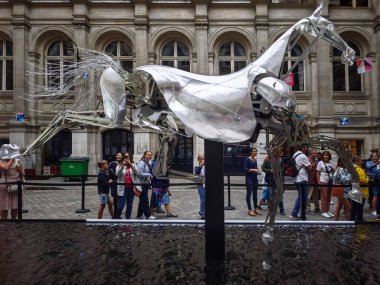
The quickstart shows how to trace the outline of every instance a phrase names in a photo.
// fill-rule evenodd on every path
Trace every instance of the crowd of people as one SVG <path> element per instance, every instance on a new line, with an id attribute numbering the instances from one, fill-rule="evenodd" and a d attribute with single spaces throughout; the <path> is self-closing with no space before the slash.
<path id="1" fill-rule="evenodd" d="M 353 155 L 352 162 L 359 178 L 360 190 L 364 202 L 360 203 L 350 199 L 348 194 L 351 189 L 352 177 L 339 157 L 335 164 L 329 151 L 318 152 L 315 148 L 307 149 L 306 145 L 298 145 L 293 157 L 298 174 L 294 177 L 294 183 L 298 193 L 289 217 L 293 219 L 305 220 L 307 215 L 318 214 L 327 219 L 339 220 L 342 213 L 345 220 L 358 221 L 363 221 L 363 212 L 366 201 L 375 219 L 380 222 L 380 163 L 378 149 L 372 150 L 369 160 L 365 160 L 359 155 Z M 123 212 L 125 219 L 132 219 L 132 208 L 135 197 L 139 199 L 138 208 L 135 217 L 139 219 L 157 219 L 157 213 L 166 213 L 167 217 L 174 218 L 178 217 L 172 210 L 170 203 L 171 194 L 167 177 L 157 177 L 155 173 L 156 162 L 151 151 L 145 151 L 139 162 L 135 163 L 132 156 L 127 153 L 117 153 L 114 161 L 109 163 L 105 160 L 99 161 L 98 190 L 100 205 L 98 211 L 98 219 L 102 218 L 106 205 L 111 217 L 121 219 Z M 249 217 L 261 216 L 264 202 L 271 208 L 275 190 L 275 181 L 269 154 L 264 160 L 260 170 L 257 160 L 258 149 L 253 147 L 244 163 L 246 190 L 246 201 Z M 20 160 L 7 157 L 0 157 L 0 211 L 1 219 L 7 219 L 9 214 L 11 219 L 16 219 L 18 208 L 17 185 L 6 185 L 23 179 L 23 172 Z M 201 219 L 205 218 L 206 211 L 205 202 L 206 198 L 205 179 L 205 155 L 198 155 L 198 162 L 193 172 L 198 176 L 197 189 L 199 196 L 199 215 Z M 264 175 L 263 180 L 262 197 L 258 202 L 259 174 Z M 280 193 L 279 214 L 285 215 L 284 202 L 284 193 Z M 335 211 L 330 210 L 332 203 L 332 196 L 336 197 L 336 203 Z M 279 156 L 279 165 L 284 174 L 284 163 Z M 152 193 L 149 198 L 149 189 Z"/>
<path id="2" fill-rule="evenodd" d="M 121 219 L 125 207 L 125 219 L 131 219 L 132 215 L 132 207 L 135 196 L 139 198 L 138 209 L 136 215 L 136 219 L 155 219 L 158 217 L 154 213 L 159 213 L 163 212 L 162 205 L 165 209 L 168 217 L 176 218 L 178 215 L 172 212 L 170 201 L 171 192 L 170 192 L 166 178 L 161 178 L 156 176 L 155 171 L 156 160 L 152 160 L 152 151 L 145 151 L 141 159 L 137 164 L 133 160 L 133 156 L 127 153 L 116 153 L 115 160 L 109 163 L 104 159 L 98 163 L 99 170 L 98 175 L 98 191 L 100 202 L 98 213 L 98 219 L 101 219 L 106 205 L 112 218 Z M 152 185 L 150 201 L 148 193 Z"/>
<path id="3" fill-rule="evenodd" d="M 378 198 L 380 191 L 380 162 L 378 156 L 378 149 L 372 149 L 370 159 L 366 161 L 359 155 L 353 155 L 352 162 L 359 178 L 360 190 L 362 198 L 362 203 L 349 199 L 348 193 L 351 189 L 352 177 L 346 168 L 342 160 L 339 157 L 336 164 L 332 161 L 332 157 L 330 151 L 324 151 L 320 153 L 314 148 L 308 149 L 306 145 L 298 145 L 297 150 L 292 157 L 295 163 L 296 173 L 294 176 L 294 183 L 298 193 L 297 197 L 289 217 L 293 220 L 305 220 L 307 214 L 320 214 L 323 218 L 330 219 L 339 220 L 342 208 L 344 219 L 354 221 L 363 221 L 363 211 L 366 200 L 368 201 L 371 212 L 378 222 L 380 219 L 380 201 Z M 261 215 L 261 204 L 266 201 L 270 209 L 275 187 L 274 175 L 272 170 L 270 158 L 268 155 L 261 166 L 262 174 L 264 174 L 263 183 L 268 184 L 263 186 L 263 192 L 262 199 L 257 204 L 258 176 L 260 173 L 256 160 L 257 150 L 254 146 L 245 161 L 244 166 L 244 170 L 246 174 L 246 200 L 249 216 L 254 216 Z M 283 193 L 280 193 L 279 214 L 285 215 L 283 200 Z M 333 214 L 329 207 L 334 204 L 332 201 L 332 196 L 336 196 L 337 204 Z M 280 167 L 283 173 L 284 164 L 280 157 Z M 251 200 L 251 196 L 253 196 L 254 209 L 252 211 Z M 311 206 L 314 206 L 313 212 Z"/>

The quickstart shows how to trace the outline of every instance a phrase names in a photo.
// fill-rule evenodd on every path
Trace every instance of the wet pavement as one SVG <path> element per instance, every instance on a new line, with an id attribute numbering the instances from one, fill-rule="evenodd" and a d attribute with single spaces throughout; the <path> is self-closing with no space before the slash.
<path id="1" fill-rule="evenodd" d="M 97 218 L 97 212 L 99 205 L 99 199 L 95 185 L 85 187 L 85 204 L 84 208 L 91 210 L 87 213 L 76 213 L 76 210 L 82 209 L 81 198 L 81 187 L 78 181 L 65 182 L 63 178 L 59 177 L 52 177 L 47 180 L 32 180 L 26 181 L 32 183 L 43 183 L 45 186 L 29 185 L 26 187 L 24 208 L 29 212 L 23 214 L 23 219 L 92 219 Z M 186 220 L 199 220 L 199 197 L 195 185 L 187 185 L 183 186 L 171 186 L 171 206 L 174 213 L 179 214 L 177 219 Z M 233 210 L 225 210 L 225 220 L 241 220 L 264 221 L 268 212 L 267 205 L 262 206 L 263 210 L 261 216 L 252 217 L 248 215 L 246 203 L 245 199 L 246 191 L 244 186 L 233 186 L 231 189 L 231 196 L 230 205 L 236 208 Z M 284 206 L 286 214 L 284 217 L 278 213 L 276 219 L 279 220 L 290 220 L 289 215 L 294 204 L 297 194 L 293 187 L 289 187 L 293 189 L 285 190 L 284 197 Z M 332 221 L 332 218 L 325 218 L 318 214 L 311 213 L 307 213 L 307 220 L 314 221 Z M 371 215 L 368 204 L 366 202 L 364 213 L 364 219 L 368 221 L 374 221 L 375 217 Z M 132 213 L 132 218 L 136 217 L 138 203 L 139 199 L 135 196 Z M 172 178 L 170 183 L 192 183 L 191 181 L 180 178 Z M 244 183 L 244 177 L 231 177 L 231 183 Z M 160 219 L 176 219 L 174 218 L 168 218 L 165 213 L 154 214 Z M 336 198 L 333 197 L 330 212 L 334 213 L 336 202 Z M 224 193 L 225 199 L 225 206 L 228 206 L 228 192 L 226 186 Z M 90 177 L 86 184 L 96 183 L 96 177 Z M 105 210 L 103 218 L 110 218 L 109 211 Z M 260 200 L 261 197 L 261 187 L 259 187 L 258 196 Z M 286 184 L 291 184 L 291 180 L 285 180 Z M 344 220 L 342 210 L 340 220 Z M 77 186 L 70 185 L 77 184 Z"/>

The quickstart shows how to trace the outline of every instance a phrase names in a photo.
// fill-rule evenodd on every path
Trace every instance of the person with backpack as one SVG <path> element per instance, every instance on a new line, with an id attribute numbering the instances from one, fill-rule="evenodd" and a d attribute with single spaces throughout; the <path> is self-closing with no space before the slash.
<path id="1" fill-rule="evenodd" d="M 299 144 L 297 147 L 297 152 L 293 156 L 289 163 L 288 167 L 291 172 L 291 176 L 294 177 L 294 181 L 298 194 L 297 198 L 296 198 L 294 206 L 290 216 L 291 219 L 295 220 L 299 219 L 298 214 L 300 212 L 300 220 L 306 220 L 305 212 L 306 210 L 308 195 L 308 173 L 311 169 L 311 165 L 307 156 L 306 155 L 307 149 L 306 145 Z"/>

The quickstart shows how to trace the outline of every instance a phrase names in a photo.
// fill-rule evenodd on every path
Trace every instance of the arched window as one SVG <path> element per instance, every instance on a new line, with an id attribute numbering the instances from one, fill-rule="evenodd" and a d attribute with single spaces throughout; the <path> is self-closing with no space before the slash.
<path id="1" fill-rule="evenodd" d="M 175 40 L 169 42 L 164 45 L 161 51 L 160 62 L 161 65 L 173 67 L 182 70 L 190 72 L 190 58 L 191 60 L 189 49 L 183 42 Z"/>
<path id="2" fill-rule="evenodd" d="M 72 152 L 72 134 L 70 130 L 64 129 L 58 133 L 48 141 L 46 143 L 44 149 L 44 156 L 43 154 L 44 165 L 53 165 L 51 164 L 59 165 L 60 159 L 64 157 L 69 157 Z"/>
<path id="3" fill-rule="evenodd" d="M 133 70 L 133 55 L 131 45 L 124 41 L 114 41 L 112 42 L 106 46 L 105 51 L 107 53 L 112 55 L 119 60 L 119 61 L 125 70 L 129 72 Z"/>
<path id="4" fill-rule="evenodd" d="M 246 50 L 243 45 L 236 41 L 228 41 L 223 43 L 219 49 L 218 54 L 219 71 L 219 75 L 223 75 L 232 73 L 240 70 L 244 68 L 247 64 L 247 55 Z"/>
<path id="5" fill-rule="evenodd" d="M 332 60 L 333 68 L 333 91 L 341 91 L 345 92 L 354 91 L 362 91 L 362 78 L 360 74 L 358 74 L 355 62 L 352 66 L 347 66 L 341 62 L 341 58 L 342 52 L 334 47 L 333 50 L 333 56 Z M 356 54 L 356 59 L 360 57 L 360 51 L 356 45 L 348 41 L 347 43 L 350 47 L 354 49 Z"/>
<path id="6" fill-rule="evenodd" d="M 13 90 L 13 44 L 11 41 L 7 40 L 0 40 L 0 91 Z"/>
<path id="7" fill-rule="evenodd" d="M 292 90 L 295 91 L 305 91 L 305 64 L 303 60 L 301 60 L 290 73 L 294 78 L 294 85 L 292 86 Z M 298 44 L 295 44 L 291 51 L 286 54 L 285 57 L 283 67 L 283 74 L 285 74 L 293 65 L 296 61 L 303 53 L 302 47 Z"/>
<path id="8" fill-rule="evenodd" d="M 72 42 L 68 41 L 59 40 L 52 43 L 48 48 L 46 56 L 47 74 L 47 84 L 49 88 L 58 89 L 62 89 L 65 82 L 67 82 L 72 79 L 66 74 L 70 69 L 74 61 L 74 48 Z"/>
<path id="9" fill-rule="evenodd" d="M 115 160 L 115 155 L 119 152 L 124 152 L 134 153 L 133 144 L 133 133 L 126 130 L 120 129 L 116 129 L 107 131 L 102 134 L 103 144 L 103 158 L 109 161 Z"/>

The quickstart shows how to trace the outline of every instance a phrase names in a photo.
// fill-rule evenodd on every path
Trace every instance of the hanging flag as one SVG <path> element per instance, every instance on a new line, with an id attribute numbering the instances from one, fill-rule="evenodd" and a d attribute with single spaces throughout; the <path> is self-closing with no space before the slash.
<path id="1" fill-rule="evenodd" d="M 290 86 L 294 86 L 295 82 L 294 82 L 295 80 L 294 73 L 291 73 L 287 74 L 285 77 L 284 75 L 283 81 L 289 85 Z"/>
<path id="2" fill-rule="evenodd" d="M 367 72 L 371 72 L 372 70 L 372 61 L 370 57 L 366 57 L 362 59 L 360 58 L 356 61 L 357 69 L 358 74 L 362 74 Z"/>

